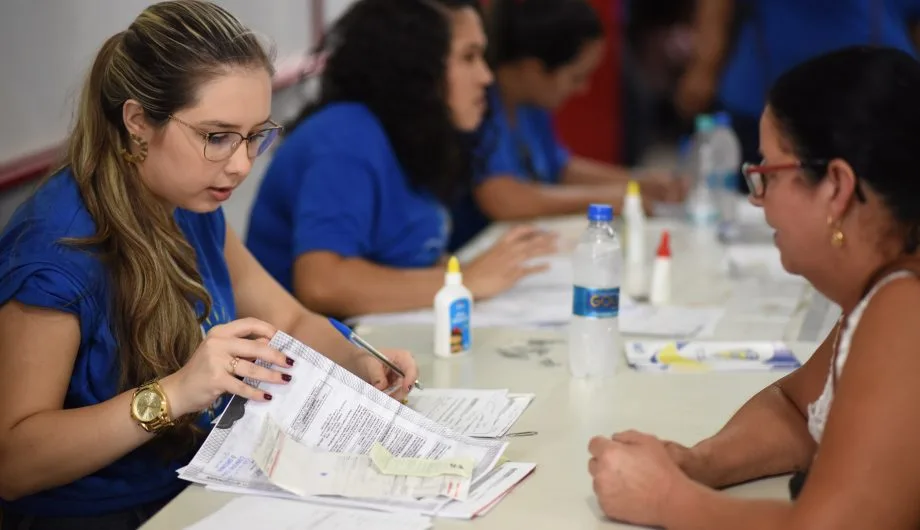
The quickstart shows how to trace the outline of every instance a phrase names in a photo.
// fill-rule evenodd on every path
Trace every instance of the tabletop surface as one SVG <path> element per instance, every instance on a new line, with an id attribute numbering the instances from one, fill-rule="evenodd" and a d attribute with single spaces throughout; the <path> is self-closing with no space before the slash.
<path id="1" fill-rule="evenodd" d="M 535 400 L 511 430 L 538 432 L 532 437 L 512 438 L 505 454 L 511 461 L 537 463 L 536 470 L 489 513 L 472 521 L 434 520 L 434 528 L 626 528 L 630 526 L 608 521 L 596 505 L 587 468 L 589 438 L 632 428 L 689 445 L 715 433 L 748 398 L 786 373 L 782 372 L 640 373 L 623 366 L 612 379 L 571 379 L 566 364 L 566 332 L 562 329 L 485 328 L 473 331 L 473 350 L 465 357 L 442 360 L 431 355 L 433 329 L 423 325 L 397 325 L 361 328 L 362 336 L 377 347 L 404 347 L 414 352 L 420 368 L 420 381 L 428 388 L 504 389 L 535 394 Z M 667 221 L 649 222 L 649 242 L 654 245 L 662 228 L 671 229 L 674 255 L 674 302 L 703 305 L 725 303 L 739 284 L 724 271 L 725 249 L 709 234 Z M 145 530 L 175 530 L 195 523 L 234 497 L 192 485 L 143 526 Z M 807 291 L 794 319 L 778 327 L 769 319 L 759 322 L 730 321 L 718 327 L 715 338 L 736 338 L 750 333 L 775 334 L 774 340 L 785 340 L 802 362 L 810 355 L 815 343 L 793 341 L 809 307 Z M 787 477 L 776 477 L 729 489 L 731 495 L 788 499 Z M 570 242 L 585 224 L 579 219 L 563 219 L 546 225 L 560 232 Z M 467 248 L 467 257 L 498 235 L 495 228 Z M 502 352 L 512 345 L 526 354 L 508 355 Z"/>

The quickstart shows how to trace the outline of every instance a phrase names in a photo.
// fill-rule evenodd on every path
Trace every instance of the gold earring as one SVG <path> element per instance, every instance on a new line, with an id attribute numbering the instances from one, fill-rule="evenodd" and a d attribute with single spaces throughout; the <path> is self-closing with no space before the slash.
<path id="1" fill-rule="evenodd" d="M 829 226 L 833 225 L 834 227 L 832 231 L 831 238 L 831 245 L 836 248 L 841 248 L 844 244 L 845 238 L 844 234 L 841 229 L 842 221 L 839 220 L 835 222 L 830 215 L 828 218 L 828 224 Z"/>
<path id="2" fill-rule="evenodd" d="M 121 153 L 123 157 L 128 163 L 139 164 L 146 160 L 148 153 L 148 142 L 135 134 L 130 134 L 130 138 L 138 147 L 138 153 L 132 153 L 126 149 L 122 149 Z"/>

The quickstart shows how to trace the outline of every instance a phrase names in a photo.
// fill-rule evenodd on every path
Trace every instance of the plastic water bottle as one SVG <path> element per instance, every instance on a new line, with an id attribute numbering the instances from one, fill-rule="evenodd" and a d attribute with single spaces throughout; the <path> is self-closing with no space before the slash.
<path id="1" fill-rule="evenodd" d="M 696 119 L 696 130 L 693 140 L 693 159 L 696 165 L 694 173 L 695 180 L 687 201 L 687 213 L 692 223 L 697 226 L 712 226 L 718 222 L 719 214 L 717 203 L 720 188 L 715 171 L 712 138 L 715 126 L 713 119 L 708 115 L 699 115 Z"/>
<path id="2" fill-rule="evenodd" d="M 712 161 L 717 187 L 717 201 L 719 213 L 719 223 L 718 232 L 720 240 L 727 242 L 736 240 L 740 233 L 738 222 L 738 206 L 740 195 L 738 191 L 738 183 L 742 149 L 740 142 L 732 127 L 730 114 L 724 112 L 720 112 L 714 115 L 713 121 L 715 126 L 710 139 L 712 146 Z"/>
<path id="3" fill-rule="evenodd" d="M 569 331 L 569 366 L 572 376 L 579 378 L 610 376 L 615 372 L 623 355 L 623 344 L 618 323 L 620 288 L 623 266 L 623 260 L 620 242 L 612 226 L 613 209 L 610 205 L 596 204 L 589 207 L 587 217 L 590 222 L 574 251 L 573 313 Z"/>

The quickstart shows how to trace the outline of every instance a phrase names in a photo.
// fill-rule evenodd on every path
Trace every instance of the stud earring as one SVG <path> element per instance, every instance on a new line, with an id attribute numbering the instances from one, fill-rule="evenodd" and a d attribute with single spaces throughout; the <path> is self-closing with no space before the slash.
<path id="1" fill-rule="evenodd" d="M 132 153 L 125 149 L 121 149 L 121 154 L 126 161 L 133 164 L 139 164 L 146 160 L 148 153 L 148 142 L 135 134 L 131 134 L 130 137 L 132 141 L 138 148 L 138 153 Z"/>
<path id="2" fill-rule="evenodd" d="M 844 245 L 845 239 L 844 233 L 842 232 L 841 227 L 842 221 L 839 220 L 835 222 L 832 217 L 828 216 L 828 225 L 833 227 L 831 235 L 831 245 L 836 248 L 840 248 Z"/>

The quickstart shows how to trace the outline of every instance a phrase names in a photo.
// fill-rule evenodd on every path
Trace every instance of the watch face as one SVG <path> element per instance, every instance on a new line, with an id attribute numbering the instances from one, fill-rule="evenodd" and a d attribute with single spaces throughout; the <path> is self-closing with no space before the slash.
<path id="1" fill-rule="evenodd" d="M 144 390 L 138 394 L 133 404 L 135 414 L 140 421 L 145 422 L 151 421 L 159 417 L 161 408 L 162 401 L 159 395 L 155 392 L 151 390 Z"/>

